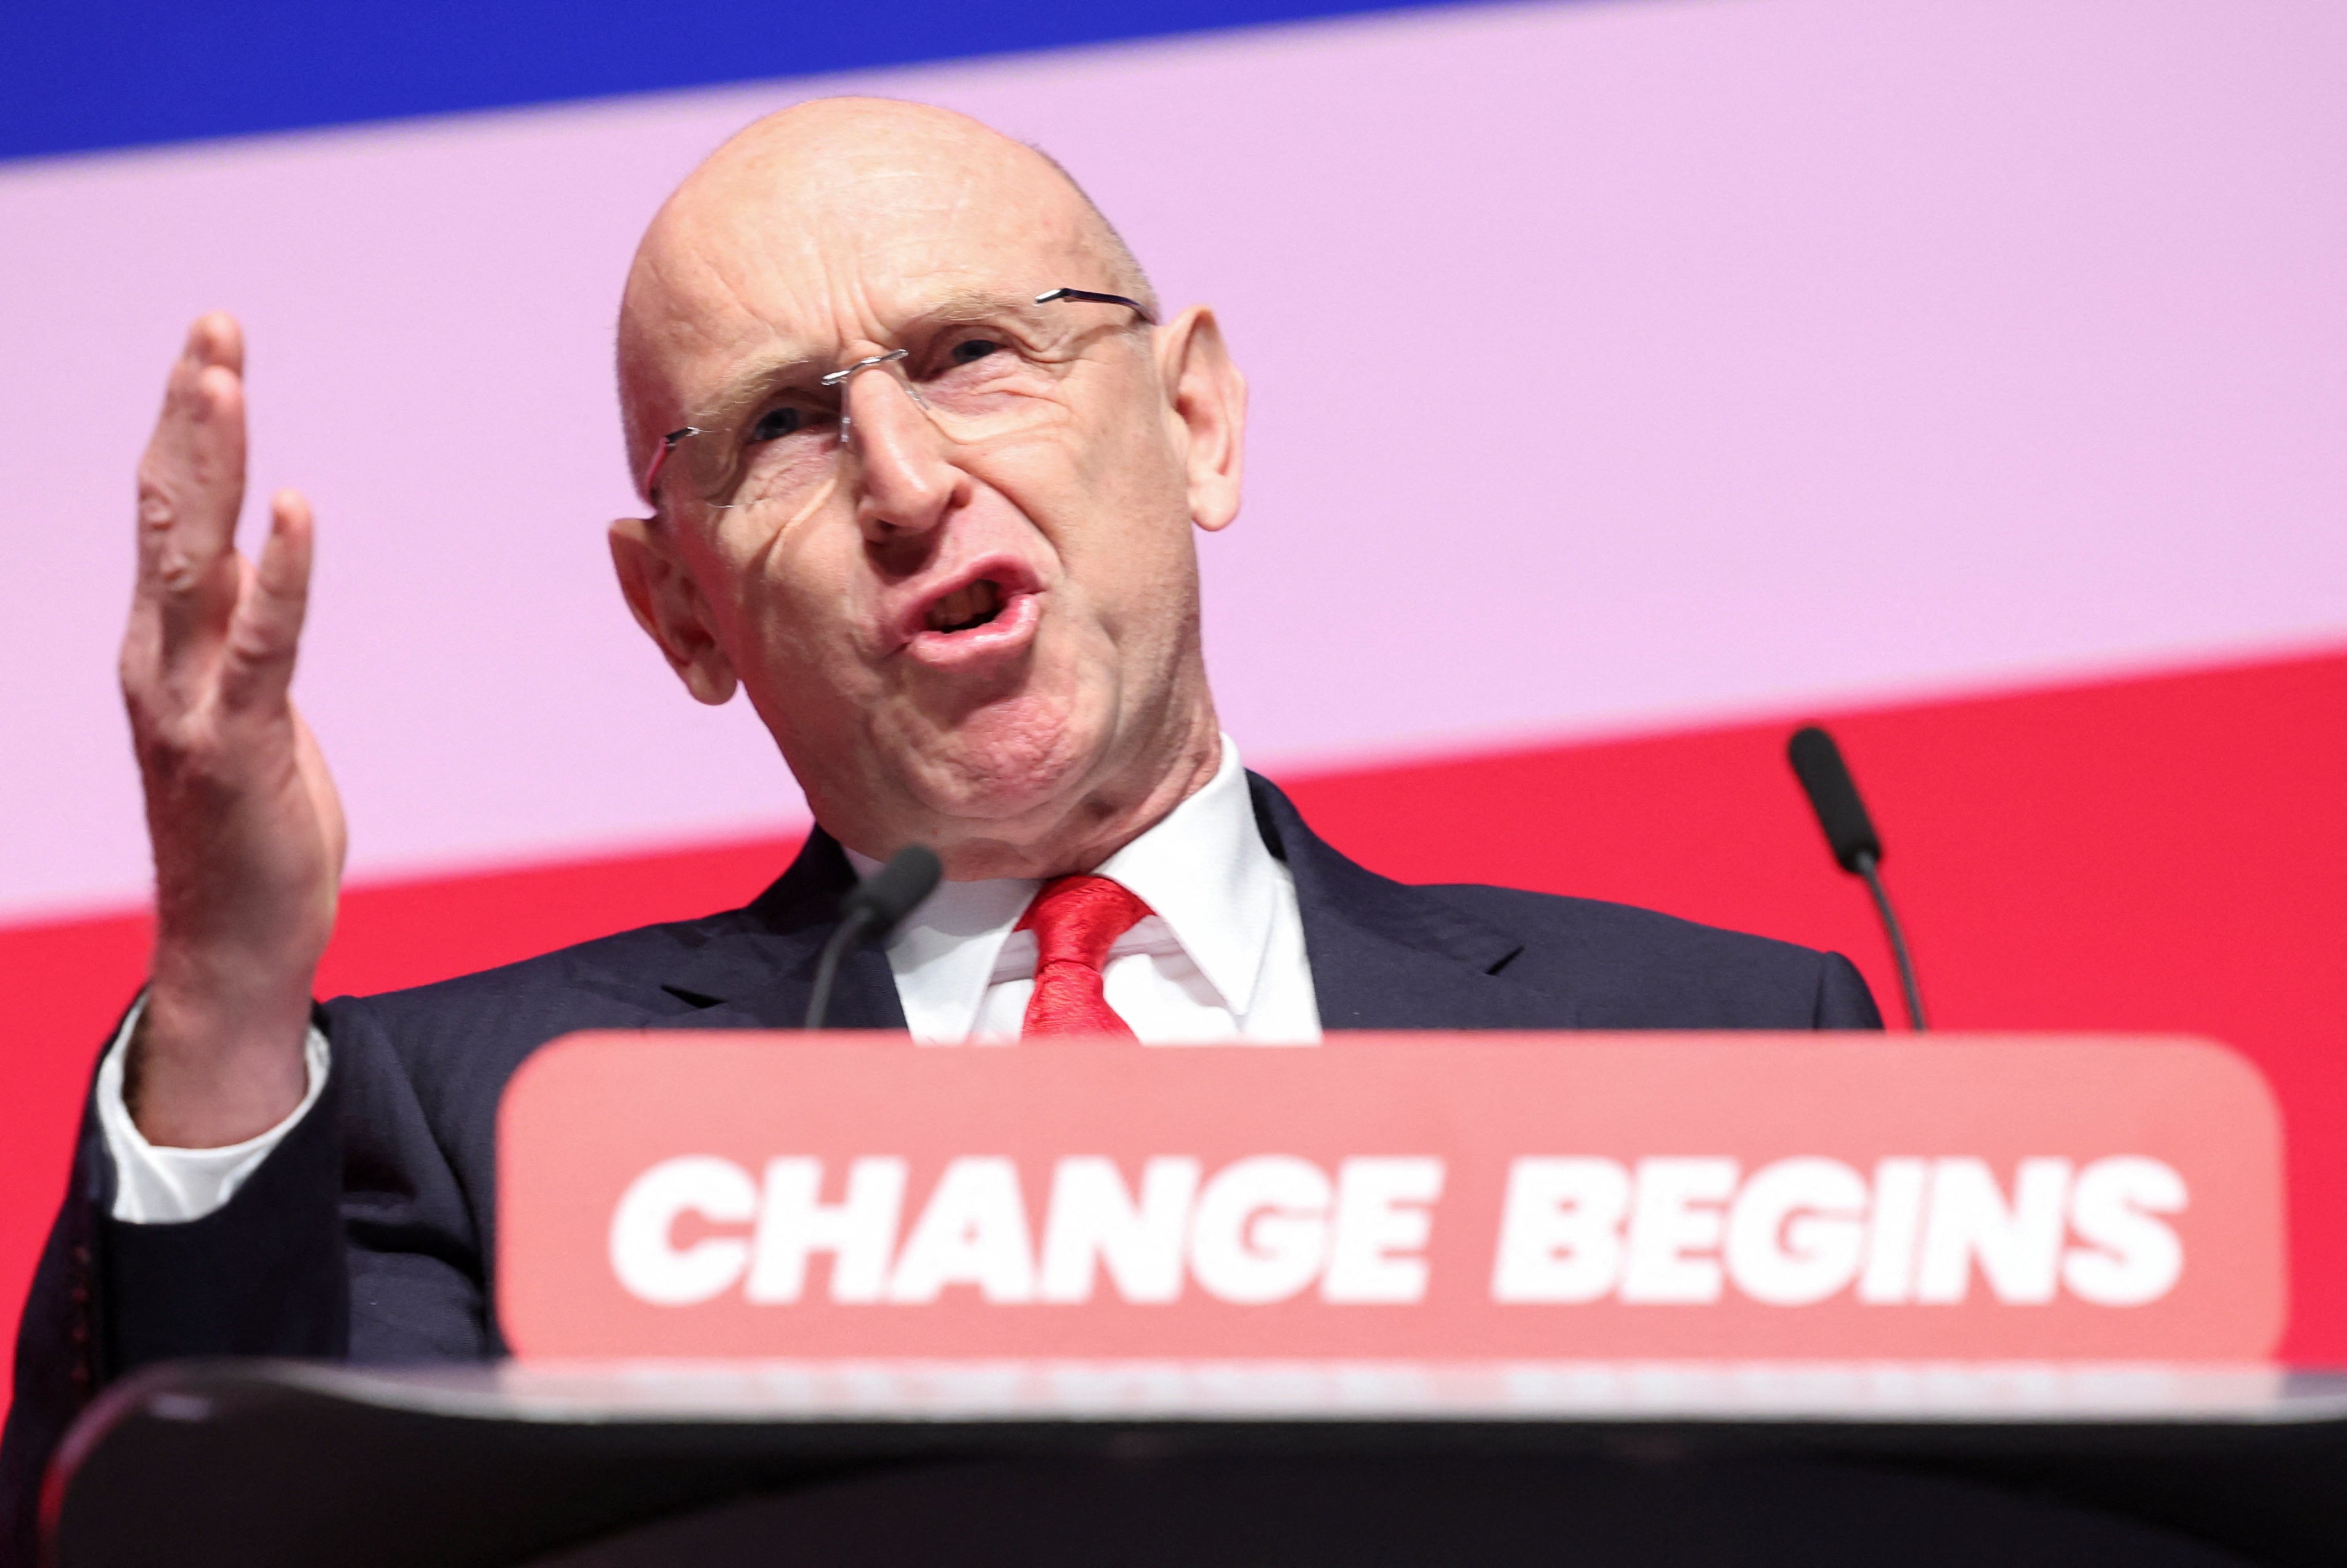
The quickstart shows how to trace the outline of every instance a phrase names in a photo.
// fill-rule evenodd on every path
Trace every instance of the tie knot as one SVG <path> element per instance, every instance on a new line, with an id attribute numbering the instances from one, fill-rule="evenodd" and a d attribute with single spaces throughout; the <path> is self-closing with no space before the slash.
<path id="1" fill-rule="evenodd" d="M 1056 878 L 1044 885 L 1015 928 L 1034 931 L 1038 945 L 1038 969 L 1056 962 L 1074 962 L 1098 971 L 1118 938 L 1153 912 L 1142 899 L 1116 881 L 1098 876 L 1081 875 Z"/>

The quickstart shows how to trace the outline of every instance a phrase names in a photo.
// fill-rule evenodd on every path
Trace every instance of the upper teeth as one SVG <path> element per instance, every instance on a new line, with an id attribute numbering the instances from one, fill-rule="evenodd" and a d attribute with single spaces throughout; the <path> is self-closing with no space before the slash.
<path id="1" fill-rule="evenodd" d="M 927 626 L 933 630 L 948 630 L 959 629 L 991 615 L 999 607 L 999 589 L 992 580 L 979 579 L 945 595 L 932 605 L 927 616 Z"/>

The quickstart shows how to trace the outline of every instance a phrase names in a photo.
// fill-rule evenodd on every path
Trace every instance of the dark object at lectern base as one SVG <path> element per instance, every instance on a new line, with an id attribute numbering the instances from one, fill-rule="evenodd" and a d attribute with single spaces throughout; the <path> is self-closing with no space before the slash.
<path id="1" fill-rule="evenodd" d="M 958 1568 L 1431 1568 L 1467 1563 L 1481 1568 L 1822 1568 L 1847 1563 L 1903 1568 L 2237 1568 L 2251 1560 L 2121 1518 L 1937 1478 L 1800 1460 L 1624 1460 L 1432 1456 L 983 1461 L 915 1467 L 736 1501 L 535 1560 L 529 1568 L 750 1568 L 750 1564 L 952 1564 Z"/>
<path id="2" fill-rule="evenodd" d="M 2043 1410 L 1901 1419 L 1762 1418 L 1729 1400 L 1718 1415 L 1578 1414 L 1556 1419 L 1231 1414 L 1144 1419 L 856 1411 L 779 1414 L 717 1406 L 694 1420 L 489 1392 L 455 1400 L 415 1396 L 431 1383 L 282 1362 L 154 1368 L 114 1391 L 68 1443 L 51 1542 L 58 1568 L 432 1564 L 432 1568 L 642 1568 L 660 1563 L 948 1568 L 1368 1568 L 1740 1565 L 2130 1564 L 2154 1568 L 2347 1563 L 2347 1381 L 2278 1378 L 2266 1406 L 2090 1419 Z"/>

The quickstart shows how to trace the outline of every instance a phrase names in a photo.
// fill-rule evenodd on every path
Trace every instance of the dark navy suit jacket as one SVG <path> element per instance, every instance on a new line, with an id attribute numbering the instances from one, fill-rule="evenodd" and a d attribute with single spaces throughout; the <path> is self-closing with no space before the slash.
<path id="1" fill-rule="evenodd" d="M 158 1358 L 224 1354 L 333 1357 L 374 1363 L 488 1358 L 503 1354 L 488 1267 L 494 1250 L 494 1122 L 500 1091 L 521 1061 L 546 1041 L 580 1029 L 792 1029 L 802 1020 L 815 958 L 854 876 L 836 843 L 817 830 L 784 875 L 747 908 L 621 934 L 478 975 L 381 997 L 337 999 L 320 1009 L 333 1061 L 323 1099 L 220 1211 L 188 1224 L 133 1225 L 111 1220 L 113 1169 L 93 1116 L 86 1116 L 71 1184 L 23 1317 L 0 1480 L 0 1551 L 28 1551 L 40 1467 L 74 1416 L 108 1380 Z M 1250 774 L 1255 815 L 1266 843 L 1293 874 L 1319 1015 L 1326 1030 L 1880 1028 L 1880 1017 L 1861 978 L 1845 958 L 1614 905 L 1485 886 L 1405 886 L 1353 864 L 1313 834 L 1277 788 Z M 830 1016 L 836 1027 L 905 1028 L 886 956 L 867 947 L 844 964 Z"/>

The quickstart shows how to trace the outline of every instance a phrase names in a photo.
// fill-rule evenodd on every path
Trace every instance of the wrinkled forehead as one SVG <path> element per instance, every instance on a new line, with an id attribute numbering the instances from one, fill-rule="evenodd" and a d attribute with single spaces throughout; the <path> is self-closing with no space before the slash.
<path id="1" fill-rule="evenodd" d="M 677 413 L 692 411 L 752 363 L 831 362 L 876 343 L 959 299 L 1027 296 L 1058 285 L 1110 287 L 1097 221 L 1069 182 L 1030 150 L 1010 144 L 970 150 L 904 146 L 808 148 L 705 171 L 676 194 L 648 234 L 630 277 L 622 327 L 623 354 L 635 359 L 632 393 L 652 395 Z"/>

